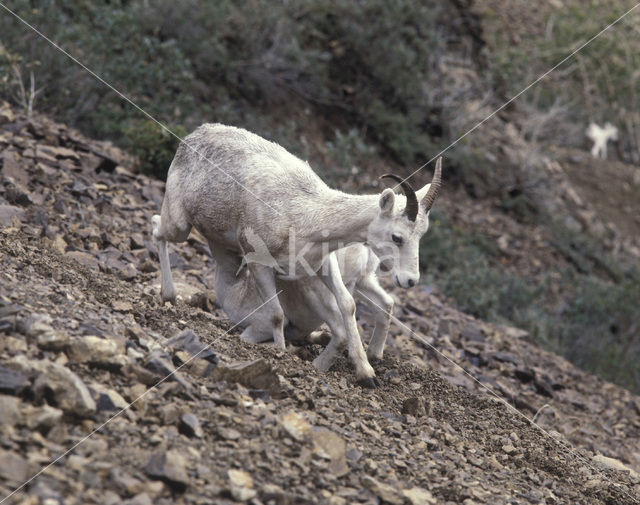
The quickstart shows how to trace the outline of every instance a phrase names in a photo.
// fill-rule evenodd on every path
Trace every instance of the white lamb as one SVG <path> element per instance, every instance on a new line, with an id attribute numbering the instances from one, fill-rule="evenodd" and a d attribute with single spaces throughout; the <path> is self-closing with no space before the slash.
<path id="1" fill-rule="evenodd" d="M 325 371 L 331 367 L 339 353 L 347 343 L 347 337 L 340 311 L 335 298 L 319 277 L 310 277 L 298 280 L 276 279 L 279 301 L 285 315 L 284 335 L 286 339 L 296 342 L 303 340 L 319 343 L 317 329 L 325 322 L 331 330 L 331 339 L 327 347 L 313 362 L 317 369 Z M 376 272 L 380 262 L 368 246 L 356 243 L 333 252 L 339 264 L 343 281 L 351 294 L 371 306 L 375 314 L 375 325 L 367 352 L 370 361 L 382 359 L 393 307 L 393 299 L 379 284 Z M 248 268 L 243 268 L 237 272 L 241 260 L 232 261 L 228 255 L 224 255 L 216 261 L 215 286 L 216 296 L 232 323 L 244 328 L 242 338 L 249 334 L 252 342 L 270 340 L 272 336 L 271 315 L 267 306 L 255 311 L 262 302 Z"/>

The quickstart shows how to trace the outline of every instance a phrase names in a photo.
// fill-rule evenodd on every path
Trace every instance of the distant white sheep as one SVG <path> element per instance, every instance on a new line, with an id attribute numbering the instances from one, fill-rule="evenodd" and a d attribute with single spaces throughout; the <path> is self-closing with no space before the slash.
<path id="1" fill-rule="evenodd" d="M 607 143 L 609 140 L 616 141 L 618 140 L 618 129 L 609 122 L 606 122 L 603 128 L 592 122 L 586 130 L 586 134 L 589 139 L 593 141 L 593 145 L 591 151 L 592 157 L 598 157 L 602 159 L 607 159 Z"/>

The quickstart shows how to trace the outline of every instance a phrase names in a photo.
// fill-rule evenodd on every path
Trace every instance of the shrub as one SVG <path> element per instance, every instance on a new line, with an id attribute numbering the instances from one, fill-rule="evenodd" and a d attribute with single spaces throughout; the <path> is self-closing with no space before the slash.
<path id="1" fill-rule="evenodd" d="M 433 211 L 430 229 L 421 243 L 420 262 L 428 282 L 433 282 L 463 310 L 477 317 L 500 323 L 506 323 L 527 329 L 538 342 L 565 356 L 577 365 L 633 390 L 640 391 L 640 342 L 637 337 L 640 318 L 640 271 L 633 265 L 619 265 L 604 252 L 597 242 L 583 234 L 571 231 L 556 222 L 551 228 L 551 243 L 558 253 L 567 259 L 567 266 L 551 272 L 535 286 L 530 279 L 504 272 L 499 263 L 499 252 L 491 242 L 480 233 L 453 226 L 444 214 Z M 557 292 L 562 293 L 563 304 L 557 305 Z"/>
<path id="2" fill-rule="evenodd" d="M 138 159 L 138 171 L 165 180 L 170 165 L 180 141 L 158 125 L 151 121 L 140 121 L 133 124 L 125 133 L 128 150 Z M 174 126 L 169 129 L 180 138 L 184 138 L 188 134 L 182 126 Z"/>

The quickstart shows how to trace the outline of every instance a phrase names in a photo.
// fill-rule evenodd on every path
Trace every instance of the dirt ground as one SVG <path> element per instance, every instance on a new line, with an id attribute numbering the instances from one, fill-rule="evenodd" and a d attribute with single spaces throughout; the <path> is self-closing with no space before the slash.
<path id="1" fill-rule="evenodd" d="M 393 291 L 399 323 L 393 325 L 384 360 L 374 366 L 381 386 L 373 391 L 356 387 L 352 367 L 344 356 L 329 373 L 319 373 L 310 364 L 320 347 L 290 347 L 287 352 L 243 343 L 217 306 L 211 286 L 214 266 L 204 244 L 195 237 L 173 248 L 171 258 L 180 296 L 176 307 L 159 302 L 157 263 L 149 235 L 149 219 L 161 203 L 162 184 L 126 170 L 126 160 L 107 144 L 94 142 L 43 118 L 32 124 L 18 119 L 1 126 L 2 163 L 0 195 L 0 500 L 44 467 L 44 472 L 3 503 L 90 504 L 207 503 L 298 504 L 549 503 L 637 503 L 640 489 L 640 399 L 629 392 L 583 372 L 531 343 L 521 330 L 491 325 L 459 312 L 425 286 L 407 292 Z M 373 312 L 359 304 L 358 317 L 363 336 L 370 333 Z M 496 393 L 498 400 L 451 363 L 457 362 Z"/>

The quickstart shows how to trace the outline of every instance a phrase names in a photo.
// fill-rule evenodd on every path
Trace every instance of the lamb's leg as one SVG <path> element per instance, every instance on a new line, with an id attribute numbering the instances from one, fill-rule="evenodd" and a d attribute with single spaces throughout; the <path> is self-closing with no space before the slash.
<path id="1" fill-rule="evenodd" d="M 319 274 L 320 278 L 333 294 L 334 294 L 340 314 L 342 318 L 343 327 L 346 334 L 347 344 L 349 355 L 356 369 L 356 376 L 360 385 L 365 387 L 376 388 L 375 373 L 368 361 L 360 338 L 355 317 L 355 301 L 344 284 L 340 271 L 337 258 L 335 254 L 330 254 L 326 260 L 328 268 L 322 268 Z"/>
<path id="2" fill-rule="evenodd" d="M 284 313 L 277 296 L 275 277 L 275 273 L 273 268 L 255 263 L 249 263 L 248 267 L 253 277 L 258 291 L 262 299 L 262 303 L 266 302 L 264 306 L 264 311 L 270 315 L 270 322 L 272 329 L 274 344 L 276 347 L 284 350 L 286 348 L 284 334 Z"/>
<path id="3" fill-rule="evenodd" d="M 375 310 L 375 325 L 372 337 L 369 344 L 367 352 L 367 357 L 371 360 L 378 360 L 382 359 L 385 344 L 390 324 L 394 303 L 393 298 L 381 287 L 374 273 L 368 276 L 356 286 L 356 294 Z"/>
<path id="4" fill-rule="evenodd" d="M 183 223 L 180 227 L 171 219 L 163 204 L 162 215 L 154 215 L 151 220 L 152 226 L 152 237 L 153 241 L 156 246 L 160 262 L 161 276 L 161 297 L 163 302 L 169 301 L 175 304 L 176 296 L 176 292 L 171 273 L 168 246 L 168 241 L 175 242 L 181 242 L 187 239 L 191 228 L 190 224 Z"/>

